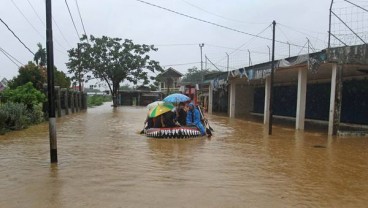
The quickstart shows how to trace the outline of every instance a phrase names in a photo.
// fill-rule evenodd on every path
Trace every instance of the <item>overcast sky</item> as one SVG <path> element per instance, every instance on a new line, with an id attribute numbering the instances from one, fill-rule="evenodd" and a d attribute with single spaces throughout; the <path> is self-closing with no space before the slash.
<path id="1" fill-rule="evenodd" d="M 326 48 L 327 44 L 328 19 L 330 0 L 223 0 L 219 1 L 211 0 L 145 0 L 151 3 L 183 14 L 237 30 L 242 32 L 237 32 L 176 14 L 135 0 L 77 0 L 87 35 L 117 37 L 125 39 L 132 39 L 135 44 L 153 44 L 158 47 L 158 51 L 151 54 L 153 59 L 159 61 L 162 66 L 169 67 L 169 65 L 181 72 L 186 74 L 187 69 L 194 66 L 200 68 L 200 43 L 204 43 L 203 52 L 203 62 L 205 55 L 220 70 L 226 70 L 226 53 L 229 54 L 229 66 L 231 70 L 249 65 L 249 51 L 252 64 L 268 61 L 269 57 L 268 47 L 272 45 L 271 41 L 251 36 L 243 33 L 258 35 L 268 38 L 272 38 L 272 21 L 276 20 L 276 39 L 296 46 L 290 46 L 291 54 L 306 53 L 307 49 L 300 47 L 305 45 L 308 36 L 312 46 L 318 50 Z M 33 52 L 37 51 L 36 43 L 41 42 L 46 47 L 45 30 L 45 0 L 1 0 L 0 17 Z M 67 50 L 76 46 L 79 39 L 70 17 L 65 0 L 53 0 L 53 8 L 54 62 L 58 69 L 67 72 L 65 64 L 68 60 Z M 0 23 L 0 47 L 6 51 L 23 64 L 33 59 L 33 55 L 14 37 L 4 24 Z M 4 54 L 0 53 L 0 77 L 12 78 L 18 74 L 18 66 L 11 62 Z M 67 0 L 78 31 L 80 36 L 84 33 L 78 12 L 75 0 Z M 282 58 L 288 55 L 290 47 L 286 44 L 277 43 L 276 58 Z M 216 68 L 208 62 L 207 67 L 212 69 Z"/>

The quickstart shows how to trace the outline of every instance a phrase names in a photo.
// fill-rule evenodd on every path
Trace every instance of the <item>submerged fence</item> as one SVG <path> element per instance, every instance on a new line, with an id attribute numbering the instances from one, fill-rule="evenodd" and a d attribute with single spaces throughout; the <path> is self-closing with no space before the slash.
<path id="1" fill-rule="evenodd" d="M 54 99 L 56 110 L 55 115 L 58 117 L 85 110 L 87 109 L 87 93 L 82 92 L 74 90 L 63 88 L 57 86 L 53 89 L 55 89 L 55 101 Z M 46 101 L 43 106 L 43 111 L 45 115 L 47 119 L 48 109 L 48 104 Z M 47 90 L 45 90 L 46 95 L 47 94 Z"/>

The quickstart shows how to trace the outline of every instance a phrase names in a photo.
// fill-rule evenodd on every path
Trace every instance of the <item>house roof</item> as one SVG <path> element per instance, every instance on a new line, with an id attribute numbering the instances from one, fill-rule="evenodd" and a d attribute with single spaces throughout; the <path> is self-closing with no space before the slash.
<path id="1" fill-rule="evenodd" d="M 163 77 L 181 77 L 184 75 L 173 68 L 171 67 L 169 68 L 164 72 L 159 74 L 158 76 Z"/>

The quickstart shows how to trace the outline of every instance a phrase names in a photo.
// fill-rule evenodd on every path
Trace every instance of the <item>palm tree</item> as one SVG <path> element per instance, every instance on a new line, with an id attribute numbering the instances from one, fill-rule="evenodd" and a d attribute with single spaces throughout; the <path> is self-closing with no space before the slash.
<path id="1" fill-rule="evenodd" d="M 34 60 L 38 66 L 39 65 L 42 66 L 42 67 L 46 65 L 46 49 L 44 48 L 42 48 L 42 44 L 40 43 L 37 44 L 37 45 L 39 49 L 38 50 L 35 54 L 34 56 Z"/>

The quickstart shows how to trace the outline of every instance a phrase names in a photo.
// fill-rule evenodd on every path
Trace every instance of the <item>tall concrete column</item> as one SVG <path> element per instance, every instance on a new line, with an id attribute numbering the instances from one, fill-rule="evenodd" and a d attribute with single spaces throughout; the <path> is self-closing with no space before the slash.
<path id="1" fill-rule="evenodd" d="M 339 128 L 340 122 L 341 109 L 342 97 L 342 81 L 342 65 L 335 64 L 334 63 L 332 67 L 331 86 L 330 103 L 329 120 L 328 131 L 328 135 L 336 135 Z"/>
<path id="2" fill-rule="evenodd" d="M 265 90 L 264 107 L 264 124 L 268 124 L 269 123 L 270 113 L 269 109 L 270 103 L 270 99 L 271 83 L 271 78 L 269 75 L 265 80 Z"/>
<path id="3" fill-rule="evenodd" d="M 333 122 L 334 118 L 335 104 L 336 86 L 337 70 L 337 64 L 333 64 L 332 69 L 331 84 L 330 101 L 329 119 L 328 128 L 328 135 L 332 135 L 333 133 Z"/>
<path id="4" fill-rule="evenodd" d="M 236 87 L 236 85 L 237 84 L 234 83 L 230 84 L 230 88 L 229 105 L 229 116 L 230 118 L 234 118 L 235 116 L 235 112 L 236 108 L 235 103 Z"/>
<path id="5" fill-rule="evenodd" d="M 305 68 L 299 68 L 298 75 L 298 84 L 297 101 L 296 120 L 296 129 L 299 130 L 304 130 L 305 118 L 306 99 L 307 85 L 307 69 Z"/>
<path id="6" fill-rule="evenodd" d="M 75 113 L 75 96 L 73 95 L 75 95 L 74 91 L 71 91 L 70 93 L 70 97 L 71 111 L 73 113 Z"/>
<path id="7" fill-rule="evenodd" d="M 68 98 L 69 94 L 68 96 L 68 90 L 66 89 L 63 90 L 64 94 L 64 99 L 65 113 L 67 116 L 69 113 L 69 107 L 68 102 L 69 104 Z"/>
<path id="8" fill-rule="evenodd" d="M 213 113 L 213 88 L 212 84 L 209 85 L 208 100 L 208 113 L 211 114 Z"/>

